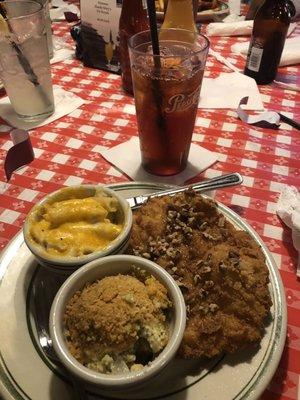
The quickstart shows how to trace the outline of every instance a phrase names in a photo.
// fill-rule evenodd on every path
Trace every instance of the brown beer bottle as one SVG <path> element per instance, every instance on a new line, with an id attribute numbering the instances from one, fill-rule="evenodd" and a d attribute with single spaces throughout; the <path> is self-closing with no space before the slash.
<path id="1" fill-rule="evenodd" d="M 252 35 L 248 52 L 245 70 L 245 74 L 255 79 L 258 84 L 267 84 L 271 82 L 275 79 L 290 22 L 291 16 L 291 9 L 288 0 L 265 0 L 264 4 L 257 11 L 254 21 Z"/>
<path id="2" fill-rule="evenodd" d="M 187 30 L 196 32 L 197 28 L 195 22 L 194 7 L 195 9 L 195 1 L 191 0 L 168 0 L 168 2 L 163 24 L 162 25 L 161 29 L 176 28 L 186 29 Z"/>
<path id="3" fill-rule="evenodd" d="M 264 0 L 251 0 L 249 8 L 245 18 L 245 20 L 253 20 L 258 10 L 261 6 L 263 4 Z"/>
<path id="4" fill-rule="evenodd" d="M 142 31 L 149 29 L 149 25 L 147 11 L 146 0 L 123 0 L 121 14 L 119 24 L 119 47 L 120 61 L 122 77 L 122 86 L 124 90 L 131 94 L 133 94 L 132 80 L 128 48 L 128 39 L 135 34 Z"/>

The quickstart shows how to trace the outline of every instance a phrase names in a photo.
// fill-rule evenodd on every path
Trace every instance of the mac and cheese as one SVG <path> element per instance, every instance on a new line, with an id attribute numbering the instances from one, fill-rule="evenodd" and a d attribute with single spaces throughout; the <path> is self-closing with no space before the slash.
<path id="1" fill-rule="evenodd" d="M 78 192 L 78 198 L 68 198 L 71 192 L 66 188 L 64 197 L 64 188 L 61 195 L 48 203 L 36 207 L 30 216 L 29 223 L 29 239 L 44 250 L 48 254 L 54 256 L 70 256 L 74 257 L 86 255 L 105 248 L 121 233 L 123 225 L 124 218 L 120 217 L 121 212 L 118 200 L 100 191 L 91 197 L 82 197 L 82 192 Z"/>

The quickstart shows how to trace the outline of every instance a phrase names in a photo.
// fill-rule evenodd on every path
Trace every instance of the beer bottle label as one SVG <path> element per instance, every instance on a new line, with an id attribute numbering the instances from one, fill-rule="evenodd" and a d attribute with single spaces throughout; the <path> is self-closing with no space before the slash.
<path id="1" fill-rule="evenodd" d="M 251 52 L 249 57 L 248 66 L 247 66 L 249 70 L 253 71 L 258 72 L 260 67 L 261 62 L 263 53 L 263 49 L 254 46 L 251 48 Z"/>

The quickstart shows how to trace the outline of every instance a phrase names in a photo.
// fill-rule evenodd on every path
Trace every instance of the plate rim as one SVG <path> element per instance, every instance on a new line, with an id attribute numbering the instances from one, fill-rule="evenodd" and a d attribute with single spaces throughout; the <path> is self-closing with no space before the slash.
<path id="1" fill-rule="evenodd" d="M 215 11 L 213 10 L 215 9 L 210 9 L 201 11 L 197 11 L 196 18 L 197 23 L 198 21 L 201 22 L 201 18 L 204 17 L 208 18 L 206 17 L 212 16 L 210 17 L 221 15 L 227 13 L 228 15 L 229 11 L 229 4 L 223 1 L 218 1 L 219 4 L 222 8 Z M 156 11 L 157 18 L 158 18 L 162 19 L 164 16 L 164 12 L 162 11 Z"/>
<path id="2" fill-rule="evenodd" d="M 266 262 L 279 296 L 274 298 L 279 302 L 278 307 L 281 311 L 279 327 L 277 334 L 272 349 L 262 370 L 246 392 L 243 394 L 243 388 L 241 392 L 244 396 L 249 394 L 250 399 L 258 398 L 267 387 L 277 369 L 284 348 L 287 328 L 287 313 L 285 293 L 279 270 L 270 251 L 268 249 L 266 245 L 255 230 L 241 217 L 235 212 L 220 202 L 215 200 L 221 212 L 227 214 L 243 229 L 249 232 L 254 239 L 260 246 L 266 258 Z M 4 250 L 0 255 L 0 286 L 8 264 L 13 260 L 15 254 L 24 242 L 23 233 L 21 229 L 12 239 Z M 28 396 L 22 397 L 5 373 L 3 365 L 2 355 L 0 353 L 0 394 L 6 400 L 21 400 L 28 399 Z M 156 191 L 175 187 L 175 185 L 146 182 L 122 182 L 113 184 L 106 185 L 113 189 L 123 190 L 138 189 L 152 189 Z M 255 373 L 248 383 L 254 379 Z M 234 398 L 240 398 L 240 393 Z M 203 193 L 203 196 L 211 198 Z"/>

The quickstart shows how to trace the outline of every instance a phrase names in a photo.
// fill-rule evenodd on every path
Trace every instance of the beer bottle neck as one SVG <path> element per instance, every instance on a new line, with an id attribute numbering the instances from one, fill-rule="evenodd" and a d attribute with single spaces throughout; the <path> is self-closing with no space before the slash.
<path id="1" fill-rule="evenodd" d="M 283 6 L 290 6 L 291 2 L 288 0 L 265 0 L 262 4 L 261 8 L 262 7 Z"/>
<path id="2" fill-rule="evenodd" d="M 262 4 L 268 4 L 273 5 L 277 3 L 277 4 L 282 5 L 288 4 L 288 0 L 264 0 L 266 1 Z"/>
<path id="3" fill-rule="evenodd" d="M 289 24 L 292 13 L 292 11 L 289 0 L 265 0 L 265 1 L 261 7 L 259 8 L 255 17 L 255 20 L 262 19 L 272 19 L 280 21 L 286 24 Z"/>
<path id="4" fill-rule="evenodd" d="M 193 31 L 197 31 L 197 30 L 194 18 L 193 1 L 191 0 L 169 0 L 163 24 L 161 29 L 174 28 L 179 28 L 188 30 Z"/>
<path id="5" fill-rule="evenodd" d="M 142 13 L 146 11 L 146 1 L 144 0 L 123 0 L 122 3 L 122 14 L 124 14 L 129 15 Z"/>
<path id="6" fill-rule="evenodd" d="M 145 0 L 123 0 L 122 5 L 122 9 L 120 19 L 120 28 L 131 26 L 134 27 L 137 23 L 142 23 L 145 25 L 144 29 L 148 29 L 148 25 L 147 21 L 148 21 L 146 4 Z M 143 30 L 142 28 L 138 31 Z"/>

